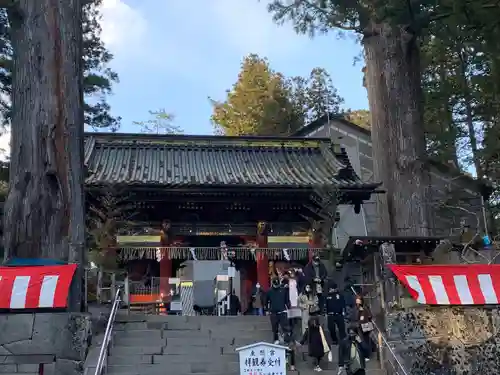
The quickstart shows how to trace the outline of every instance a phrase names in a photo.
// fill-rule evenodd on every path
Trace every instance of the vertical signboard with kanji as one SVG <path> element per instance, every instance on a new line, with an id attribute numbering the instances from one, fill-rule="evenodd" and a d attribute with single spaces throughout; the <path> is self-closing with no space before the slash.
<path id="1" fill-rule="evenodd" d="M 286 347 L 278 345 L 262 342 L 260 342 L 235 349 L 239 353 L 240 375 L 286 375 Z"/>

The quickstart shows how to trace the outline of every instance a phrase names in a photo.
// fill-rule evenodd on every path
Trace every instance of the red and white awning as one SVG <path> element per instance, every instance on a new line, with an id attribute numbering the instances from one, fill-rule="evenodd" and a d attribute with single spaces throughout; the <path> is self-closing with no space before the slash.
<path id="1" fill-rule="evenodd" d="M 498 304 L 500 300 L 500 265 L 431 265 L 427 266 L 411 265 L 389 265 L 391 269 L 399 280 L 409 291 L 412 297 L 420 304 L 439 305 L 475 305 Z"/>
<path id="2" fill-rule="evenodd" d="M 49 308 L 63 308 L 67 307 L 67 302 L 70 285 L 77 266 L 74 264 L 69 265 L 14 267 L 0 267 L 0 309 L 26 309 Z"/>

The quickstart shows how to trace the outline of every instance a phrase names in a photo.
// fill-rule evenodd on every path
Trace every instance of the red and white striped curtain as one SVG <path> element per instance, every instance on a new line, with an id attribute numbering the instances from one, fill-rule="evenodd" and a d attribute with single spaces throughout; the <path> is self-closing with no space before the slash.
<path id="1" fill-rule="evenodd" d="M 392 265 L 388 266 L 400 281 L 408 290 L 413 298 L 420 304 L 435 305 L 477 305 L 498 304 L 500 299 L 500 265 L 479 265 Z"/>
<path id="2" fill-rule="evenodd" d="M 74 263 L 69 265 L 47 266 L 11 267 L 0 267 L 0 309 L 26 309 L 49 308 L 63 308 L 67 307 L 67 302 L 70 285 L 77 266 Z"/>

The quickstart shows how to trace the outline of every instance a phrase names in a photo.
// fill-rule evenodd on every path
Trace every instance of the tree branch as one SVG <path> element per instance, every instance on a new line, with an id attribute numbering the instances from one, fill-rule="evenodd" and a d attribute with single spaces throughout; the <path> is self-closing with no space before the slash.
<path id="1" fill-rule="evenodd" d="M 17 7 L 19 4 L 19 0 L 0 0 L 0 8 L 10 8 Z"/>
<path id="2" fill-rule="evenodd" d="M 441 12 L 435 11 L 437 12 L 431 12 L 424 15 L 421 19 L 416 21 L 419 23 L 420 28 L 426 27 L 429 23 L 439 21 L 450 17 L 456 13 L 452 11 L 445 12 Z M 484 4 L 479 8 L 484 10 L 489 9 L 498 8 L 500 5 L 500 1 L 498 0 L 494 2 L 488 4 Z M 464 7 L 469 5 L 473 5 L 474 1 L 475 0 L 471 0 L 466 2 L 463 6 Z"/>
<path id="3" fill-rule="evenodd" d="M 349 31 L 362 32 L 361 27 L 357 26 L 348 26 L 341 23 L 337 20 L 332 17 L 326 10 L 319 7 L 311 3 L 310 1 L 304 0 L 303 2 L 305 6 L 309 8 L 310 9 L 322 14 L 325 17 L 332 27 L 338 28 L 342 30 Z"/>

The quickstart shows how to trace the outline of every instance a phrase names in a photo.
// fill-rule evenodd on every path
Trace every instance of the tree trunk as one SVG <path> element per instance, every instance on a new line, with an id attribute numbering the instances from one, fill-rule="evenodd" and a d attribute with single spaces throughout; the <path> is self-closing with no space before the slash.
<path id="1" fill-rule="evenodd" d="M 4 215 L 4 240 L 6 257 L 37 258 L 50 258 L 81 264 L 83 260 L 84 250 L 83 137 L 82 45 L 81 0 L 18 0 L 15 7 L 8 8 L 14 57 L 12 103 L 13 107 L 10 176 L 10 190 L 6 201 Z M 71 295 L 70 310 L 78 309 L 81 296 L 81 271 L 80 266 Z"/>
<path id="2" fill-rule="evenodd" d="M 407 33 L 401 28 L 393 28 L 385 24 L 373 26 L 366 35 L 363 41 L 367 68 L 366 79 L 371 117 L 374 169 L 374 175 L 377 181 L 382 181 L 387 193 L 378 197 L 379 229 L 382 235 L 417 236 L 428 236 L 432 229 L 430 211 L 430 177 L 426 162 L 423 120 L 423 105 L 420 78 L 420 59 L 418 43 L 415 36 Z"/>

